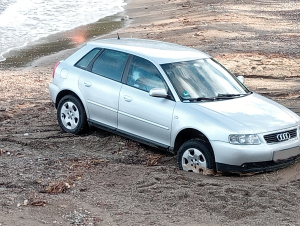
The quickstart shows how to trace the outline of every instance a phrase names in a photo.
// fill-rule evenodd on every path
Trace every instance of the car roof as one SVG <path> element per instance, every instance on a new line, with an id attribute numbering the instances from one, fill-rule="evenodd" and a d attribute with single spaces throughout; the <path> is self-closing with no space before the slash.
<path id="1" fill-rule="evenodd" d="M 163 64 L 168 63 L 185 61 L 206 58 L 210 58 L 210 56 L 202 52 L 195 49 L 180 45 L 166 42 L 151 40 L 143 39 L 127 38 L 123 38 L 119 39 L 115 38 L 116 39 L 105 39 L 94 41 L 87 43 L 88 46 L 92 47 L 92 46 L 100 48 L 107 48 L 125 52 L 145 58 L 154 62 L 158 64 Z"/>

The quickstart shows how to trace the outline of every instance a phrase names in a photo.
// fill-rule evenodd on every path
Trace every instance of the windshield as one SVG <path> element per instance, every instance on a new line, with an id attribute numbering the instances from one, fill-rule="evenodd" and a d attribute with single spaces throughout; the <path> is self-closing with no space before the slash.
<path id="1" fill-rule="evenodd" d="M 165 64 L 161 65 L 163 69 L 169 78 L 182 100 L 214 100 L 219 99 L 240 97 L 249 94 L 250 92 L 238 79 L 217 62 L 214 60 L 209 58 L 207 59 L 203 59 L 190 61 L 180 62 Z"/>

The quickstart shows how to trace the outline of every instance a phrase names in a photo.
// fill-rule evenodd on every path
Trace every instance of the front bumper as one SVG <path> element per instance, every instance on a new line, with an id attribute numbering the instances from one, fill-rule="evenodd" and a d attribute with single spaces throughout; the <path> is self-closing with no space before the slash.
<path id="1" fill-rule="evenodd" d="M 239 172 L 243 173 L 256 172 L 267 172 L 286 167 L 292 164 L 300 158 L 300 141 L 298 137 L 295 139 L 275 144 L 271 144 L 263 143 L 259 145 L 235 145 L 223 142 L 217 141 L 212 141 L 211 143 L 214 151 L 216 166 L 216 170 L 226 172 Z"/>
<path id="2" fill-rule="evenodd" d="M 232 165 L 221 163 L 216 163 L 216 167 L 217 171 L 225 172 L 240 173 L 258 173 L 269 172 L 284 168 L 289 166 L 293 164 L 300 159 L 300 155 L 297 155 L 299 156 L 289 158 L 285 160 L 281 160 L 276 162 L 274 161 L 255 162 L 249 163 L 244 163 L 244 164 L 240 166 Z"/>

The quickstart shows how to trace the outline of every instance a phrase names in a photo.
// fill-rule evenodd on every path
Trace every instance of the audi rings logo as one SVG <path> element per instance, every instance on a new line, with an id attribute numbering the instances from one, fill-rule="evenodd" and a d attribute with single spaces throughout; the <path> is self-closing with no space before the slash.
<path id="1" fill-rule="evenodd" d="M 292 137 L 291 136 L 289 132 L 287 132 L 279 134 L 275 137 L 277 137 L 278 141 L 283 141 L 288 140 Z"/>

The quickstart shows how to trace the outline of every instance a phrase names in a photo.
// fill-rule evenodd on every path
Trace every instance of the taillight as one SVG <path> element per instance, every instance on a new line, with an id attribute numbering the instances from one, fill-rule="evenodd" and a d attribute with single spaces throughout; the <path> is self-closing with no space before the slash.
<path id="1" fill-rule="evenodd" d="M 52 78 L 53 77 L 54 78 L 55 71 L 57 67 L 60 63 L 61 62 L 57 62 L 54 67 L 53 70 Z"/>

